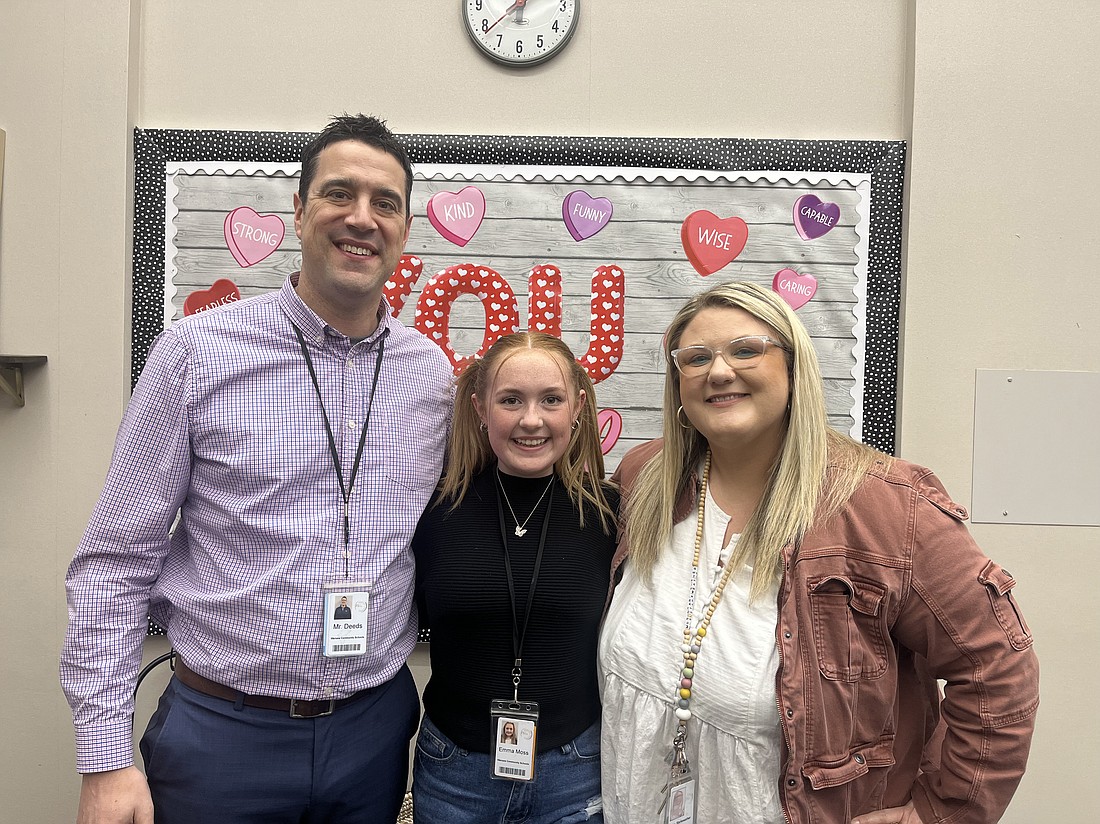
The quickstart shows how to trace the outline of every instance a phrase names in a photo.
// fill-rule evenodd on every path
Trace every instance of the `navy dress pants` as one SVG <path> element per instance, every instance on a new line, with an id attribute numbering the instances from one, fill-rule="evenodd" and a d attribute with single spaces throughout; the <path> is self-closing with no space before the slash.
<path id="1" fill-rule="evenodd" d="M 260 824 L 331 822 L 335 824 L 385 824 L 395 821 L 407 787 L 409 742 L 418 725 L 419 697 L 410 672 L 405 666 L 394 678 L 326 717 L 296 720 L 284 712 L 243 706 L 198 692 L 172 678 L 139 744 L 153 799 L 156 824 Z"/>

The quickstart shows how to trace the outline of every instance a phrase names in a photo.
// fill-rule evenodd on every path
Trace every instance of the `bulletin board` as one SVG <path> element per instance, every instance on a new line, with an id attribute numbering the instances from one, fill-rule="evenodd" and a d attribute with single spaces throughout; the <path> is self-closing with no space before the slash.
<path id="1" fill-rule="evenodd" d="M 395 315 L 439 344 L 456 368 L 501 335 L 520 328 L 543 329 L 564 339 L 595 381 L 606 463 L 610 472 L 627 448 L 659 435 L 663 376 L 661 335 L 684 300 L 720 281 L 747 280 L 775 289 L 786 297 L 809 329 L 822 364 L 831 425 L 887 452 L 894 452 L 900 293 L 900 257 L 905 144 L 900 141 L 846 141 L 451 135 L 402 135 L 414 165 L 413 224 L 404 258 L 385 290 Z M 135 133 L 135 202 L 132 357 L 135 382 L 155 335 L 185 314 L 277 288 L 302 262 L 292 220 L 300 154 L 312 133 L 137 129 Z"/>

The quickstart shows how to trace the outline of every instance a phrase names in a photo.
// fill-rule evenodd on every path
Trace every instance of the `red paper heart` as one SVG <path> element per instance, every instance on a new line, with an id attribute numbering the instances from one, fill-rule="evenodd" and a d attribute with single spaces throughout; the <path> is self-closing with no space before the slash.
<path id="1" fill-rule="evenodd" d="M 240 300 L 241 296 L 238 287 L 229 279 L 219 279 L 213 283 L 209 289 L 192 292 L 184 301 L 184 316 L 190 315 Z"/>
<path id="2" fill-rule="evenodd" d="M 735 259 L 745 247 L 748 236 L 748 225 L 739 217 L 720 218 L 706 210 L 699 210 L 689 215 L 682 224 L 681 235 L 682 244 L 689 261 L 700 275 L 706 276 L 722 269 Z"/>

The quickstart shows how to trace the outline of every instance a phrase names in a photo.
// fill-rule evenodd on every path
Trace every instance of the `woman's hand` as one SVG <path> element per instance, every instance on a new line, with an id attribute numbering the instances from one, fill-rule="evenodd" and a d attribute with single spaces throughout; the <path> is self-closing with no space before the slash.
<path id="1" fill-rule="evenodd" d="M 852 819 L 851 824 L 925 824 L 917 812 L 911 799 L 906 805 L 900 807 L 888 808 L 864 814 Z"/>

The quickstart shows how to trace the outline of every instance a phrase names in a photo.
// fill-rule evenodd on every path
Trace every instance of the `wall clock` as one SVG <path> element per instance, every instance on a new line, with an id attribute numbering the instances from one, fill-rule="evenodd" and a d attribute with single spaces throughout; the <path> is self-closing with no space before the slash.
<path id="1" fill-rule="evenodd" d="M 503 64 L 520 67 L 534 65 L 545 61 L 560 53 L 574 34 L 577 25 L 579 0 L 462 0 L 464 26 L 474 43 L 484 55 Z"/>

